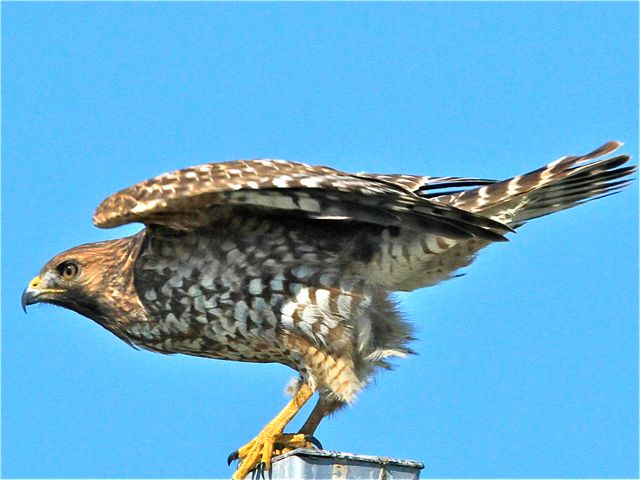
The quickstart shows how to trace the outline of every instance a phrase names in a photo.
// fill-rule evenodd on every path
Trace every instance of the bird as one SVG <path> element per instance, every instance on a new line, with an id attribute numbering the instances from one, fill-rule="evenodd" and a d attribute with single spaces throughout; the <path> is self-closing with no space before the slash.
<path id="1" fill-rule="evenodd" d="M 324 417 L 352 403 L 380 369 L 390 369 L 392 358 L 412 355 L 413 327 L 401 314 L 391 293 L 432 286 L 456 276 L 456 272 L 471 263 L 481 249 L 500 241 L 530 220 L 619 192 L 630 183 L 637 167 L 627 165 L 630 155 L 609 156 L 623 144 L 613 140 L 585 155 L 562 157 L 534 171 L 501 181 L 473 178 L 360 173 L 352 174 L 326 167 L 281 160 L 263 159 L 204 164 L 170 172 L 136 184 L 106 198 L 96 209 L 92 220 L 97 227 L 108 228 L 138 222 L 145 226 L 133 236 L 77 246 L 52 257 L 22 293 L 22 307 L 41 302 L 61 306 L 91 319 L 133 347 L 165 354 L 182 354 L 233 361 L 283 364 L 298 373 L 290 388 L 291 400 L 252 440 L 229 455 L 228 462 L 239 461 L 233 479 L 243 479 L 256 469 L 270 470 L 273 455 L 299 447 L 321 447 L 313 434 Z M 298 432 L 285 434 L 285 429 L 306 402 L 317 393 L 316 405 Z"/>

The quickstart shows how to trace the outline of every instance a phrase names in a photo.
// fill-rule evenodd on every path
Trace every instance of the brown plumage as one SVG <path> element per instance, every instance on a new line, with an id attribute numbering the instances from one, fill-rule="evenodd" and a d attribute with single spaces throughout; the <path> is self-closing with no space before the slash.
<path id="1" fill-rule="evenodd" d="M 379 368 L 387 368 L 389 357 L 411 354 L 412 327 L 401 318 L 389 296 L 390 292 L 430 286 L 450 277 L 456 270 L 471 263 L 477 251 L 527 221 L 616 192 L 629 183 L 628 177 L 636 168 L 622 165 L 630 159 L 627 155 L 598 159 L 620 147 L 618 142 L 611 142 L 582 157 L 565 157 L 528 174 L 499 182 L 468 178 L 357 174 L 279 160 L 255 160 L 202 165 L 169 173 L 135 185 L 107 198 L 95 211 L 94 222 L 98 227 L 112 227 L 131 222 L 143 222 L 146 228 L 132 237 L 74 247 L 49 261 L 23 294 L 23 305 L 44 301 L 66 307 L 90 318 L 133 346 L 163 353 L 179 353 L 229 360 L 283 363 L 301 374 L 292 402 L 254 440 L 231 456 L 242 461 L 234 478 L 242 478 L 261 460 L 268 467 L 275 442 L 289 448 L 308 444 L 321 418 L 353 399 Z M 315 390 L 321 399 L 298 436 L 282 434 L 287 423 Z"/>

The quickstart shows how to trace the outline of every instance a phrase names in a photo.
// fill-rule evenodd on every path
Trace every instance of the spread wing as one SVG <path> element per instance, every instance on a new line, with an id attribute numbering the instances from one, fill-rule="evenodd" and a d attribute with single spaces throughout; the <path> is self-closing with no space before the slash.
<path id="1" fill-rule="evenodd" d="M 579 205 L 583 203 L 616 193 L 631 183 L 627 176 L 635 172 L 636 166 L 624 166 L 631 157 L 625 154 L 609 158 L 600 158 L 617 150 L 622 144 L 616 141 L 610 141 L 589 153 L 578 156 L 566 156 L 528 173 L 500 181 L 475 178 L 398 175 L 358 174 L 363 178 L 368 178 L 389 184 L 396 184 L 424 198 L 492 218 L 515 228 L 526 221 Z"/>
<path id="2" fill-rule="evenodd" d="M 452 238 L 468 238 L 475 237 L 500 242 L 509 228 L 499 222 L 463 210 L 456 207 L 435 202 L 411 189 L 411 179 L 429 177 L 354 175 L 329 168 L 279 160 L 241 160 L 231 162 L 206 164 L 187 168 L 159 176 L 132 186 L 110 196 L 100 204 L 94 215 L 94 222 L 98 227 L 109 228 L 132 222 L 164 225 L 178 229 L 189 229 L 209 224 L 220 218 L 230 215 L 238 208 L 324 220 L 365 222 L 386 226 L 396 226 L 416 231 L 437 234 Z"/>
<path id="3" fill-rule="evenodd" d="M 616 193 L 628 185 L 631 181 L 628 176 L 636 171 L 636 166 L 625 166 L 631 157 L 625 154 L 607 158 L 600 158 L 617 150 L 623 143 L 611 141 L 584 155 L 562 157 L 538 169 L 522 175 L 469 190 L 463 190 L 430 196 L 434 201 L 483 215 L 508 224 L 514 228 L 532 219 L 579 205 L 606 196 Z"/>

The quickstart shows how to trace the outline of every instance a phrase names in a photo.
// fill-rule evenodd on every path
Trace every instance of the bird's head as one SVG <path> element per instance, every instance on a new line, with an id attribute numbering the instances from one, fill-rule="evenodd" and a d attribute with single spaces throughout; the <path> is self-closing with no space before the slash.
<path id="1" fill-rule="evenodd" d="M 100 249 L 100 244 L 90 244 L 70 249 L 57 255 L 47 262 L 36 277 L 32 279 L 22 295 L 22 307 L 26 310 L 26 306 L 37 303 L 48 303 L 57 305 L 77 311 L 86 305 L 88 297 L 90 297 L 92 291 L 91 286 L 96 280 L 100 281 L 100 272 L 92 255 L 96 245 Z"/>
<path id="2" fill-rule="evenodd" d="M 32 279 L 22 295 L 22 306 L 25 311 L 27 306 L 37 303 L 49 303 L 73 310 L 104 325 L 109 323 L 120 312 L 116 312 L 118 297 L 125 295 L 132 282 L 133 263 L 139 250 L 139 235 L 116 240 L 87 244 L 72 248 L 55 256 L 45 264 L 38 275 Z"/>

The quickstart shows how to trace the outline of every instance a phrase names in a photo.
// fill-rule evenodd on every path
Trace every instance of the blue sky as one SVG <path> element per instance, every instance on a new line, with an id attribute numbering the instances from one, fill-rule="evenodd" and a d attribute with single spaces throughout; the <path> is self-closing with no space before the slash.
<path id="1" fill-rule="evenodd" d="M 154 175 L 188 165 L 241 158 L 276 157 L 332 166 L 344 170 L 503 178 L 528 171 L 565 154 L 581 154 L 613 138 L 626 142 L 624 150 L 638 157 L 638 5 L 633 3 L 143 3 L 6 3 L 2 4 L 2 474 L 6 478 L 140 478 L 229 477 L 226 455 L 250 439 L 284 404 L 283 388 L 293 372 L 279 365 L 252 365 L 135 351 L 90 321 L 69 311 L 43 306 L 20 312 L 20 291 L 51 256 L 74 245 L 131 234 L 140 226 L 101 231 L 90 224 L 94 207 L 110 193 Z M 621 194 L 532 222 L 505 243 L 484 251 L 463 277 L 436 287 L 400 296 L 408 316 L 418 327 L 417 356 L 399 361 L 397 371 L 381 374 L 355 405 L 321 424 L 318 435 L 328 449 L 419 459 L 427 465 L 422 477 L 636 477 L 638 473 L 638 182 Z"/>

